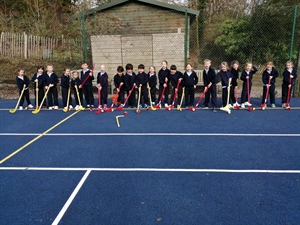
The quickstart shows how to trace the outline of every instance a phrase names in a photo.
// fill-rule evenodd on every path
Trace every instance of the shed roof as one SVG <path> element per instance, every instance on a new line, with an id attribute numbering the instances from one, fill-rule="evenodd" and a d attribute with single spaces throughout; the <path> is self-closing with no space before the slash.
<path id="1" fill-rule="evenodd" d="M 120 5 L 124 3 L 131 2 L 137 2 L 155 6 L 167 9 L 185 13 L 187 11 L 188 14 L 191 14 L 197 16 L 199 15 L 199 11 L 197 10 L 190 9 L 185 7 L 181 7 L 176 5 L 170 4 L 155 0 L 113 0 L 113 1 L 101 5 L 93 9 L 89 10 L 86 14 L 87 16 L 98 12 L 103 11 L 116 6 Z"/>

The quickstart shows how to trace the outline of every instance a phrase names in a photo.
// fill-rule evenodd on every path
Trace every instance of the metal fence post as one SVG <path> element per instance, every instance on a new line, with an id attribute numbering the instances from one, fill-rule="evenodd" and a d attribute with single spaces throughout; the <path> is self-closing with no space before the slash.
<path id="1" fill-rule="evenodd" d="M 185 9 L 185 33 L 184 40 L 185 38 L 184 43 L 184 61 L 185 63 L 184 68 L 186 64 L 187 64 L 188 50 L 188 37 L 189 33 L 188 28 L 188 18 L 187 9 Z"/>
<path id="2" fill-rule="evenodd" d="M 83 45 L 84 61 L 87 61 L 87 37 L 86 33 L 85 20 L 85 13 L 83 12 L 81 12 L 81 19 L 82 31 Z"/>
<path id="3" fill-rule="evenodd" d="M 293 22 L 292 33 L 291 38 L 290 49 L 289 60 L 292 60 L 293 50 L 294 39 L 295 33 L 296 22 L 297 14 L 297 7 L 299 6 L 295 5 L 294 7 Z"/>

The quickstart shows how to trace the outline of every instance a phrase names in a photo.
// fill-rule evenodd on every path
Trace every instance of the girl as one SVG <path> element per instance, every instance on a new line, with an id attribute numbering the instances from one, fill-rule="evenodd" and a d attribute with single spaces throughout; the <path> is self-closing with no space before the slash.
<path id="1" fill-rule="evenodd" d="M 245 108 L 245 106 L 251 106 L 253 105 L 249 102 L 250 101 L 250 96 L 248 96 L 248 92 L 250 95 L 251 91 L 253 75 L 258 71 L 256 67 L 255 68 L 251 62 L 247 62 L 249 63 L 246 63 L 245 68 L 243 71 L 241 77 L 242 82 L 243 80 L 243 86 L 241 98 L 241 108 Z M 246 82 L 249 82 L 249 92 L 248 89 L 248 83 Z M 249 100 L 248 102 L 248 98 Z"/>
<path id="2" fill-rule="evenodd" d="M 45 85 L 44 68 L 43 66 L 37 66 L 37 71 L 33 76 L 31 80 L 33 83 L 34 81 L 34 89 L 35 99 L 38 95 L 38 104 L 36 106 L 37 109 L 41 103 L 42 99 L 43 99 L 45 94 L 44 89 Z M 45 100 L 42 107 L 45 108 L 46 106 L 46 102 Z M 36 102 L 36 99 L 35 100 Z"/>
<path id="3" fill-rule="evenodd" d="M 205 100 L 203 106 L 204 108 L 208 108 L 208 106 L 210 99 L 210 95 L 211 97 L 211 103 L 213 108 L 213 112 L 218 112 L 216 111 L 217 99 L 217 91 L 216 87 L 217 79 L 215 71 L 211 66 L 211 60 L 207 59 L 204 60 L 203 80 L 203 81 L 205 89 L 209 88 L 205 95 Z"/>
<path id="4" fill-rule="evenodd" d="M 286 62 L 286 67 L 282 75 L 283 76 L 282 91 L 282 106 L 283 108 L 286 107 L 287 100 L 290 99 L 291 93 L 292 90 L 291 90 L 293 82 L 296 80 L 297 76 L 296 69 L 295 71 L 293 62 L 289 61 Z M 288 97 L 288 90 L 290 88 L 290 94 Z"/>
<path id="5" fill-rule="evenodd" d="M 24 69 L 20 68 L 19 70 L 18 68 L 18 75 L 16 77 L 16 81 L 19 92 L 19 94 L 20 96 L 24 87 L 24 91 L 22 96 L 20 100 L 19 106 L 19 110 L 23 110 L 24 98 L 26 99 L 28 106 L 28 108 L 33 108 L 33 107 L 30 101 L 29 94 L 29 83 L 30 81 L 26 75 L 24 75 Z"/>
<path id="6" fill-rule="evenodd" d="M 232 78 L 232 74 L 227 63 L 228 62 L 222 62 L 220 66 L 220 70 L 219 75 L 221 79 L 222 87 L 222 106 L 225 107 L 227 106 L 227 101 L 228 91 L 230 92 L 232 91 L 231 84 Z M 228 104 L 229 107 L 232 107 L 230 106 L 232 105 Z"/>
<path id="7" fill-rule="evenodd" d="M 48 106 L 50 110 L 54 109 L 58 109 L 58 93 L 57 89 L 58 79 L 57 75 L 54 73 L 53 69 L 53 65 L 48 65 L 46 69 L 47 71 L 48 72 L 44 75 L 45 79 L 45 87 L 46 89 L 50 89 L 48 92 L 47 96 Z"/>
<path id="8" fill-rule="evenodd" d="M 71 110 L 73 108 L 72 103 L 72 99 L 70 95 L 69 100 L 69 104 L 67 103 L 68 97 L 68 92 L 70 85 L 70 69 L 65 67 L 63 75 L 61 77 L 61 91 L 63 103 L 64 109 L 67 109 L 67 104 Z"/>
<path id="9" fill-rule="evenodd" d="M 266 65 L 266 68 L 262 75 L 263 88 L 263 92 L 262 105 L 264 104 L 267 92 L 267 87 L 269 84 L 270 81 L 269 91 L 269 93 L 270 99 L 271 107 L 275 108 L 275 87 L 276 77 L 278 77 L 278 72 L 274 67 L 274 65 L 272 61 L 268 61 Z M 266 107 L 266 106 L 267 105 L 263 106 Z"/>
<path id="10" fill-rule="evenodd" d="M 233 91 L 231 93 L 230 98 L 232 103 L 234 103 L 233 106 L 235 107 L 239 107 L 237 95 L 238 95 L 238 82 L 240 69 L 239 68 L 239 62 L 236 60 L 234 60 L 231 64 L 232 82 L 232 87 Z"/>
<path id="11" fill-rule="evenodd" d="M 169 87 L 168 89 L 169 82 L 170 70 L 166 67 L 168 66 L 168 62 L 165 60 L 163 60 L 161 64 L 162 67 L 161 68 L 158 73 L 159 85 L 159 97 L 161 98 L 162 93 L 165 86 L 164 99 L 165 107 L 168 107 L 168 103 Z"/>
<path id="12" fill-rule="evenodd" d="M 151 98 L 152 102 L 149 104 L 152 104 L 152 106 L 155 106 L 156 98 L 156 89 L 157 81 L 156 70 L 154 66 L 150 66 L 149 69 L 148 77 L 148 81 L 150 89 Z"/>
<path id="13" fill-rule="evenodd" d="M 105 111 L 107 108 L 108 89 L 108 74 L 106 73 L 105 66 L 103 65 L 100 66 L 100 71 L 97 76 L 97 86 L 101 93 L 100 105 L 97 107 L 101 109 L 103 103 L 103 107 Z"/>
<path id="14" fill-rule="evenodd" d="M 191 64 L 187 64 L 186 67 L 186 71 L 183 76 L 183 81 L 185 88 L 185 106 L 188 107 L 193 107 L 194 103 L 194 99 L 196 86 L 198 82 L 198 78 L 196 73 L 192 69 L 192 68 Z M 180 99 L 177 100 L 180 102 Z"/>
<path id="15" fill-rule="evenodd" d="M 79 86 L 80 86 L 82 82 L 79 77 L 79 73 L 77 71 L 73 71 L 72 75 L 71 86 L 72 89 L 74 94 L 76 105 L 75 110 L 79 110 L 80 106 L 79 106 L 81 101 L 82 104 L 83 99 L 82 88 L 79 88 Z M 76 86 L 78 90 L 79 95 L 78 97 L 77 92 L 75 86 Z"/>

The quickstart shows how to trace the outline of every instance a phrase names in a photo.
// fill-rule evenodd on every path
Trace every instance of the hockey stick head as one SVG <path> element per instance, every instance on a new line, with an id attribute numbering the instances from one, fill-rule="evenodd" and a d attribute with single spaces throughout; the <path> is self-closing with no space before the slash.
<path id="1" fill-rule="evenodd" d="M 112 107 L 108 108 L 104 111 L 107 112 L 113 112 L 114 111 Z"/>

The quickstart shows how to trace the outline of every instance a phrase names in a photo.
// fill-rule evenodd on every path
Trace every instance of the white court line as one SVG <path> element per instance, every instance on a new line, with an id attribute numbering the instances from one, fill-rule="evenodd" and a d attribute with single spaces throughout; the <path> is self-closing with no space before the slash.
<path id="1" fill-rule="evenodd" d="M 74 190 L 65 204 L 53 222 L 52 225 L 57 225 L 60 221 L 63 216 L 77 194 L 82 186 L 89 175 L 91 171 L 92 170 L 87 170 L 86 172 Z"/>
<path id="2" fill-rule="evenodd" d="M 44 134 L 44 136 L 237 136 L 264 137 L 268 136 L 269 137 L 300 137 L 300 134 L 292 134 L 294 133 L 289 134 L 285 133 L 279 134 L 257 134 L 259 133 L 252 134 L 230 133 L 46 133 L 48 134 Z M 40 135 L 39 133 L 0 133 L 0 136 L 35 136 Z"/>
<path id="3" fill-rule="evenodd" d="M 0 170 L 4 171 L 7 170 L 16 170 L 43 171 L 91 171 L 114 172 L 173 172 L 196 173 L 271 173 L 294 174 L 300 174 L 300 170 L 258 170 L 252 169 L 254 170 L 248 169 L 241 170 L 235 169 L 187 169 L 181 168 L 183 169 L 177 168 L 78 168 L 44 167 L 0 167 Z"/>

